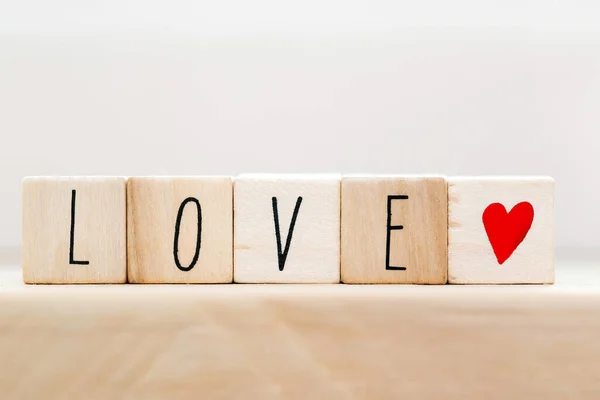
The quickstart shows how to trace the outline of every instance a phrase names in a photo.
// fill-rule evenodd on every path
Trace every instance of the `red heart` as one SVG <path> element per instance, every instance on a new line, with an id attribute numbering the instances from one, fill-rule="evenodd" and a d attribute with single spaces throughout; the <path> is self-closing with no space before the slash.
<path id="1" fill-rule="evenodd" d="M 487 235 L 491 245 L 499 264 L 503 264 L 512 254 L 524 239 L 529 231 L 533 221 L 534 215 L 534 210 L 532 205 L 528 202 L 521 202 L 516 205 L 507 213 L 506 208 L 500 203 L 493 203 L 488 206 L 483 213 L 482 218 Z"/>

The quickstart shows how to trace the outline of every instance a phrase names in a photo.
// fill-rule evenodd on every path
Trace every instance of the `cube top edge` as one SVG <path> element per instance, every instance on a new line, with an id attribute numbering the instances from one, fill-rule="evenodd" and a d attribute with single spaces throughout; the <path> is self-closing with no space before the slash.
<path id="1" fill-rule="evenodd" d="M 409 180 L 418 179 L 447 179 L 446 175 L 440 174 L 347 174 L 342 177 L 343 180 L 369 180 L 373 179 L 376 180 L 399 179 L 405 179 Z"/>
<path id="2" fill-rule="evenodd" d="M 324 180 L 341 180 L 343 174 L 339 173 L 325 173 L 303 174 L 295 173 L 285 174 L 263 173 L 244 173 L 237 176 L 234 180 L 298 180 L 313 181 Z"/>
<path id="3" fill-rule="evenodd" d="M 60 181 L 64 182 L 75 181 L 96 181 L 117 180 L 122 181 L 126 183 L 127 177 L 123 176 L 103 176 L 97 175 L 99 176 L 27 176 L 22 179 L 22 183 L 34 182 L 41 181 Z"/>
<path id="4" fill-rule="evenodd" d="M 146 181 L 153 181 L 160 180 L 164 181 L 175 180 L 175 179 L 180 180 L 227 180 L 232 181 L 234 177 L 226 175 L 172 175 L 174 176 L 162 175 L 152 176 L 130 176 L 127 180 Z"/>
<path id="5" fill-rule="evenodd" d="M 476 181 L 499 182 L 508 181 L 537 182 L 541 182 L 554 183 L 555 179 L 551 176 L 519 175 L 500 175 L 496 176 L 452 176 L 447 178 L 449 182 L 461 182 Z"/>

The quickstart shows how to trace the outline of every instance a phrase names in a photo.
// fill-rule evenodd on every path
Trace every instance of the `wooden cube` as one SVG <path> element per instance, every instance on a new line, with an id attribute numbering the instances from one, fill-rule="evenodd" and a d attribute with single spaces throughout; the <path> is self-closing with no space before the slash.
<path id="1" fill-rule="evenodd" d="M 471 284 L 552 283 L 554 279 L 554 179 L 543 177 L 464 177 L 449 179 L 449 283 Z"/>
<path id="2" fill-rule="evenodd" d="M 127 194 L 128 204 L 128 277 L 130 283 L 231 283 L 233 275 L 233 185 L 231 177 L 133 177 L 128 180 Z"/>
<path id="3" fill-rule="evenodd" d="M 126 179 L 121 177 L 30 177 L 23 180 L 23 199 L 22 252 L 23 278 L 25 283 L 55 284 L 98 283 L 126 283 Z"/>
<path id="4" fill-rule="evenodd" d="M 344 176 L 342 180 L 341 233 L 341 279 L 343 283 L 431 284 L 444 284 L 447 280 L 447 186 L 445 178 L 439 177 L 367 176 Z"/>
<path id="5" fill-rule="evenodd" d="M 340 175 L 241 175 L 235 182 L 234 211 L 235 215 L 234 232 L 234 281 L 242 283 L 339 283 L 340 277 L 339 251 L 340 235 Z"/>

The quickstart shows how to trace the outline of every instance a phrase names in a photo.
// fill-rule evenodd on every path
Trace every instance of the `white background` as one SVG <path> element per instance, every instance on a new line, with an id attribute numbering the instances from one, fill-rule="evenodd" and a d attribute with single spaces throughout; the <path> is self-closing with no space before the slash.
<path id="1" fill-rule="evenodd" d="M 20 247 L 20 181 L 25 175 L 136 174 L 236 174 L 245 172 L 433 173 L 456 174 L 545 174 L 556 178 L 557 247 L 600 249 L 600 160 L 600 5 L 590 1 L 418 1 L 328 0 L 292 2 L 278 0 L 238 1 L 0 1 L 0 246 Z"/>

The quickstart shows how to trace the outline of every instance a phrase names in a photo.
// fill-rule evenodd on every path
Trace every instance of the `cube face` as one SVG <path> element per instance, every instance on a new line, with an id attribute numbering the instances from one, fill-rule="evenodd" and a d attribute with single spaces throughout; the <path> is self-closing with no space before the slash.
<path id="1" fill-rule="evenodd" d="M 118 177 L 31 177 L 23 180 L 23 213 L 22 252 L 23 278 L 25 283 L 55 284 L 98 283 L 126 283 L 126 179 Z"/>
<path id="2" fill-rule="evenodd" d="M 471 178 L 450 178 L 448 191 L 449 203 L 449 283 L 472 284 L 554 283 L 554 181 L 550 178 L 541 177 Z"/>
<path id="3" fill-rule="evenodd" d="M 344 177 L 342 181 L 341 260 L 341 279 L 343 283 L 436 284 L 444 284 L 447 280 L 447 187 L 446 180 L 441 177 L 374 177 Z"/>
<path id="4" fill-rule="evenodd" d="M 293 176 L 279 175 L 243 175 L 235 180 L 234 211 L 235 216 L 234 229 L 234 281 L 241 283 L 339 283 L 340 277 L 340 175 Z"/>
<path id="5" fill-rule="evenodd" d="M 130 283 L 231 283 L 233 275 L 233 185 L 231 177 L 134 177 L 129 179 L 127 187 L 128 211 L 128 277 Z"/>

